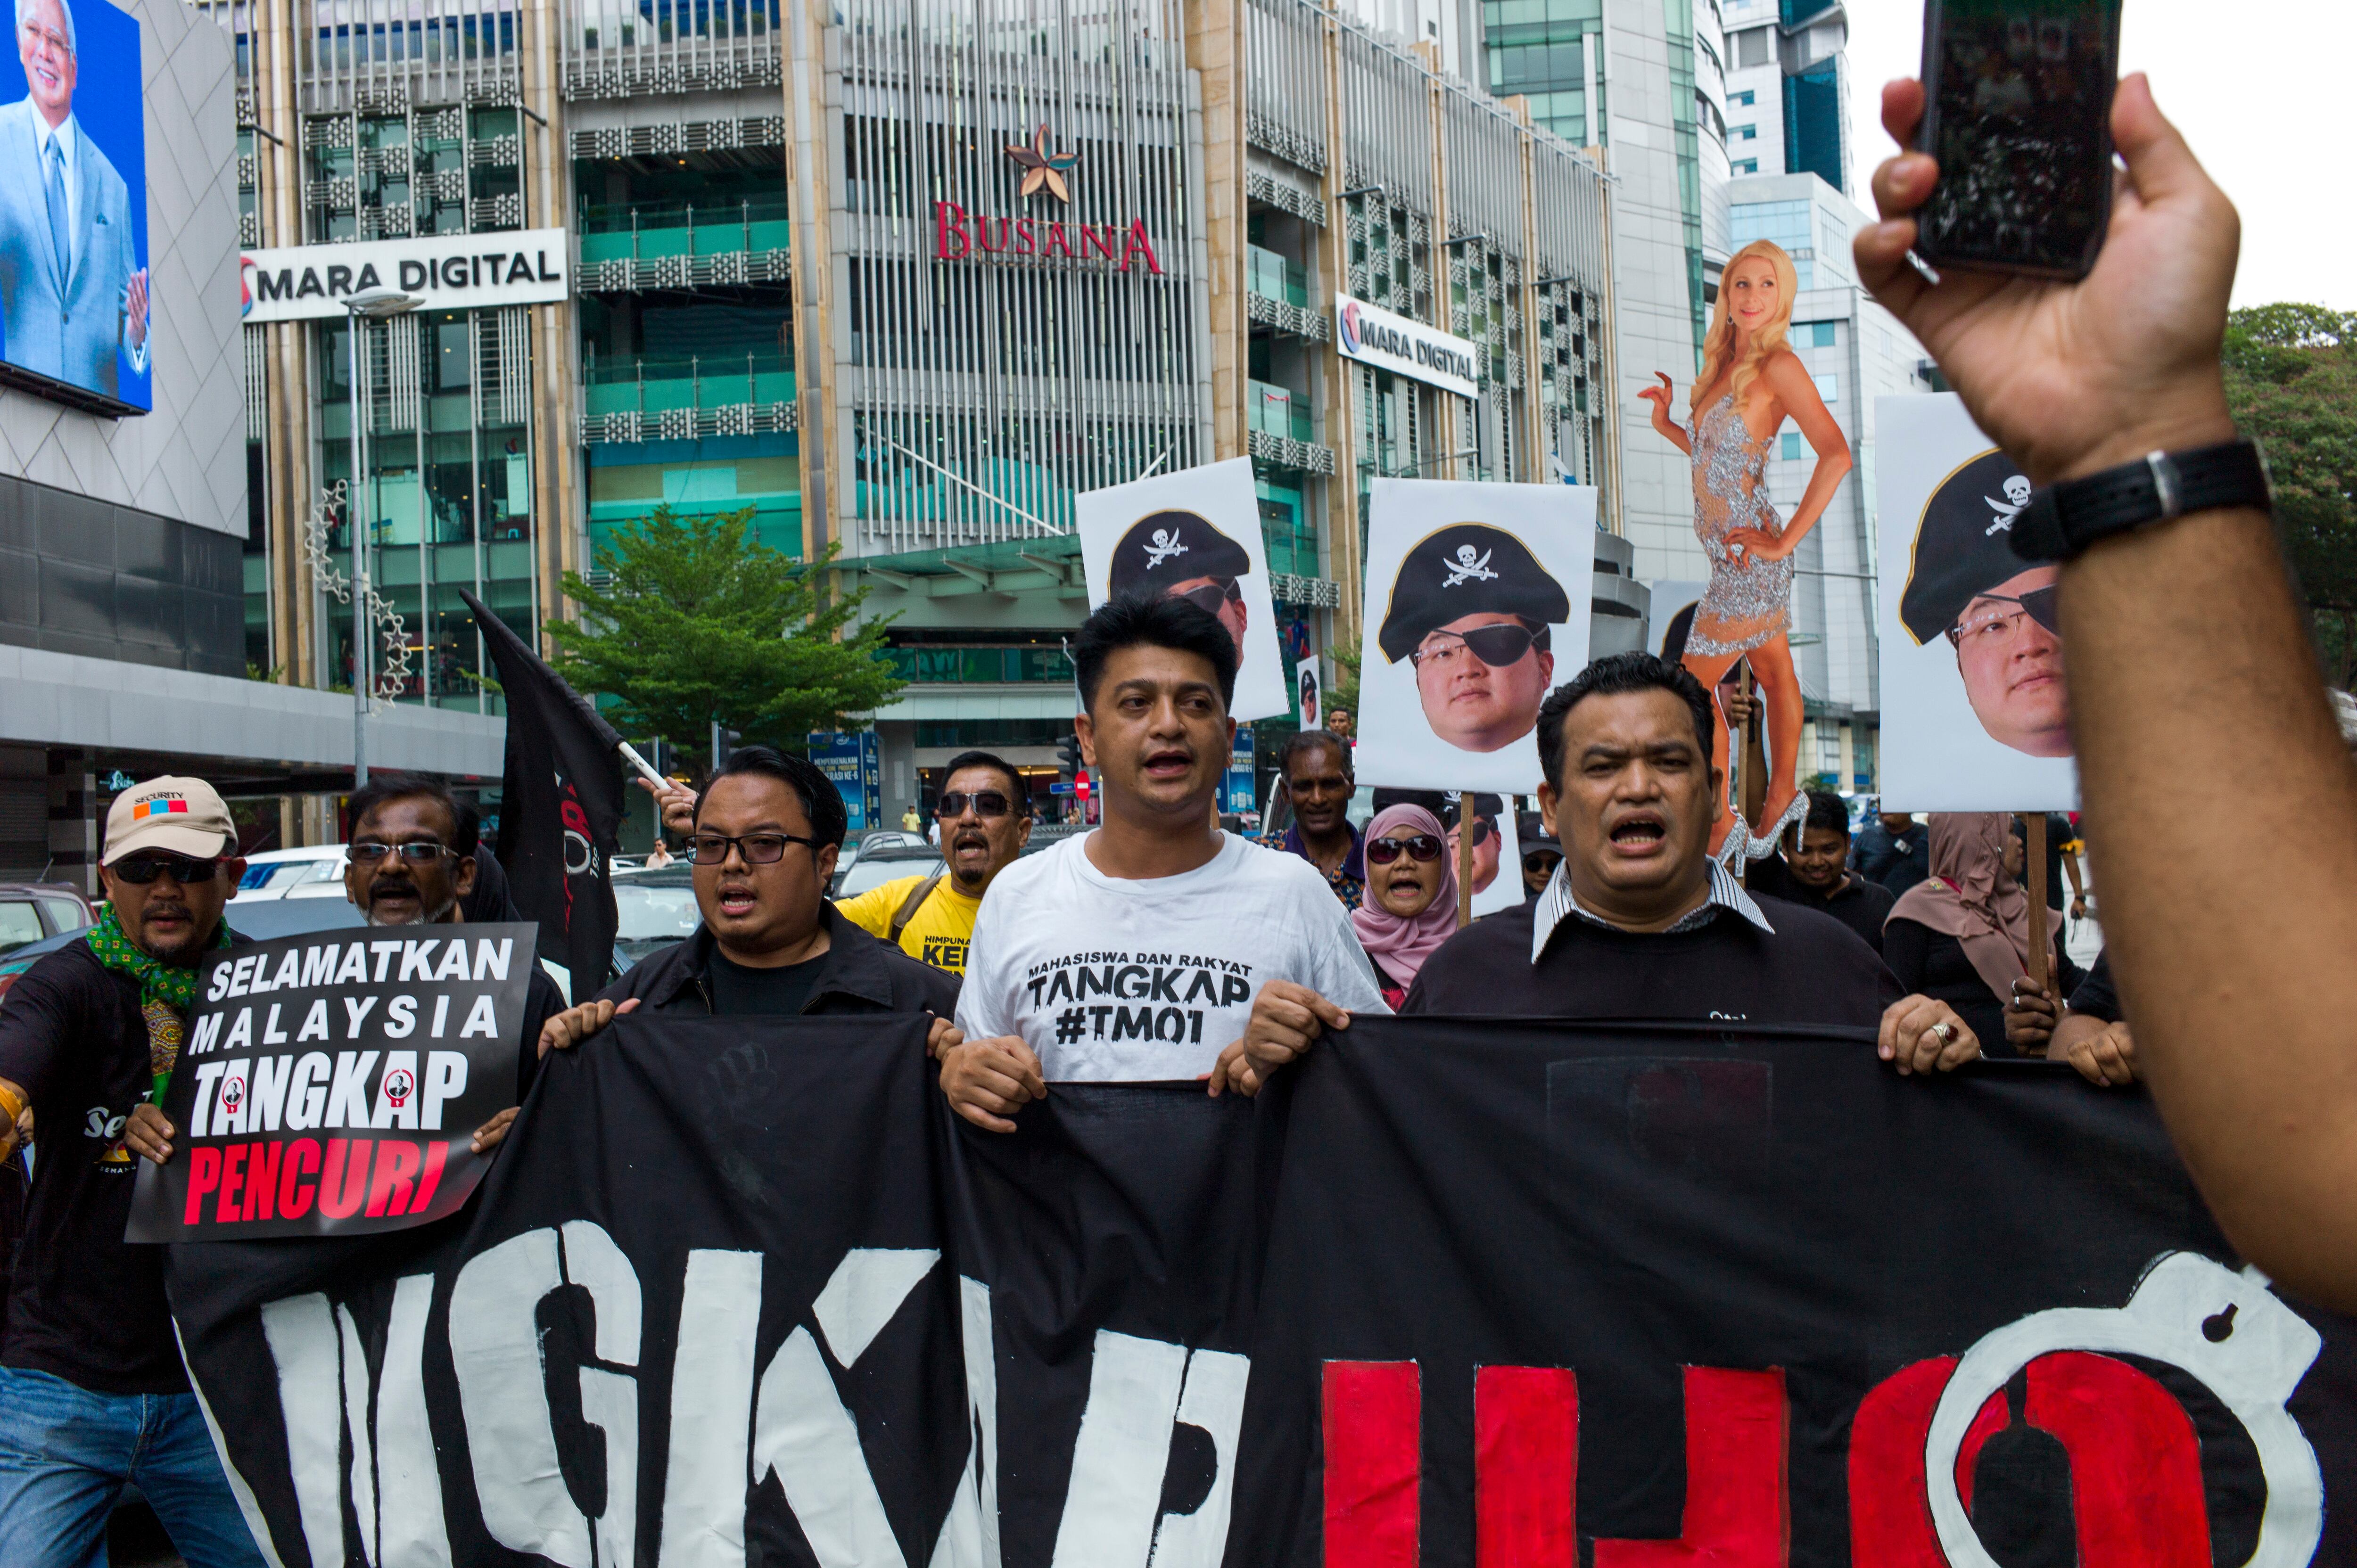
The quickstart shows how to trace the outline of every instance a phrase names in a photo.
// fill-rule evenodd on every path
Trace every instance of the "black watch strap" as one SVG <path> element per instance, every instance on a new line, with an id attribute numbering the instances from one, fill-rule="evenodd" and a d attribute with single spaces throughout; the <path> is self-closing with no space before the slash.
<path id="1" fill-rule="evenodd" d="M 2174 453 L 2154 452 L 2144 458 L 2081 478 L 2039 489 L 2016 519 L 2007 537 L 2016 554 L 2026 561 L 2050 562 L 2072 558 L 2100 539 L 2193 511 L 2241 506 L 2272 507 L 2272 490 L 2265 461 L 2255 443 L 2246 439 Z"/>

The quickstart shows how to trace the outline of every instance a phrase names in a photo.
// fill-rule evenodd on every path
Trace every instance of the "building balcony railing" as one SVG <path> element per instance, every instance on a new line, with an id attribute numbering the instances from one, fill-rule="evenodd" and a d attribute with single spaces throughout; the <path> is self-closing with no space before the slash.
<path id="1" fill-rule="evenodd" d="M 797 381 L 791 361 L 780 354 L 750 354 L 669 360 L 622 358 L 592 360 L 585 371 L 578 437 L 583 444 L 627 444 L 709 436 L 791 432 L 797 425 Z"/>
<path id="2" fill-rule="evenodd" d="M 1247 429 L 1307 442 L 1314 438 L 1313 423 L 1305 394 L 1297 394 L 1289 389 L 1254 381 L 1248 383 L 1247 410 Z"/>
<path id="3" fill-rule="evenodd" d="M 584 208 L 578 219 L 578 287 L 584 292 L 619 292 L 791 281 L 791 221 L 785 201 L 729 204 L 648 204 Z"/>
<path id="4" fill-rule="evenodd" d="M 1019 646 L 1005 647 L 948 647 L 902 646 L 888 650 L 888 657 L 896 673 L 903 680 L 919 684 L 965 683 L 1069 683 L 1074 679 L 1071 667 L 1060 649 Z"/>
<path id="5" fill-rule="evenodd" d="M 1248 291 L 1306 309 L 1310 304 L 1307 267 L 1275 252 L 1254 245 L 1247 245 L 1246 260 Z"/>

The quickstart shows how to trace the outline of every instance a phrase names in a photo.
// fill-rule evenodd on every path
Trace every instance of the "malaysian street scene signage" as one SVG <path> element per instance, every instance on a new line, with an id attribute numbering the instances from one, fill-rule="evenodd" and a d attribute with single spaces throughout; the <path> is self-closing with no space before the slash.
<path id="1" fill-rule="evenodd" d="M 1478 397 L 1478 366 L 1480 350 L 1473 342 L 1441 332 L 1437 328 L 1344 295 L 1337 295 L 1338 346 L 1343 356 L 1431 384 L 1467 398 Z"/>
<path id="2" fill-rule="evenodd" d="M 240 256 L 242 319 L 255 324 L 341 316 L 346 297 L 363 290 L 387 286 L 423 299 L 424 309 L 438 310 L 557 302 L 568 296 L 570 242 L 562 228 L 488 234 L 432 236 L 345 244 L 250 250 Z"/>
<path id="3" fill-rule="evenodd" d="M 1042 214 L 1005 215 L 972 210 L 955 201 L 934 201 L 934 262 L 1069 263 L 1125 272 L 1135 263 L 1156 276 L 1164 272 L 1142 217 L 1120 222 L 1089 223 Z M 1021 171 L 1017 200 L 1052 196 L 1051 210 L 1059 214 L 1071 201 L 1071 186 L 1081 156 L 1075 151 L 1059 151 L 1048 125 L 1041 124 L 1029 142 L 1008 145 L 1004 150 L 1011 166 Z"/>

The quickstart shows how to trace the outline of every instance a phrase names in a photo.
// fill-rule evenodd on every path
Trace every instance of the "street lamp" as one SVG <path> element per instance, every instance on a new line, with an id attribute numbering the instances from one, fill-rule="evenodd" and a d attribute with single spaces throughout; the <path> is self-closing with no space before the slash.
<path id="1" fill-rule="evenodd" d="M 359 510 L 362 486 L 361 413 L 362 403 L 358 349 L 362 317 L 385 320 L 418 307 L 425 300 L 396 289 L 381 287 L 361 290 L 341 301 L 348 313 L 348 360 L 350 402 L 350 482 L 348 491 L 347 516 L 351 558 L 354 718 L 354 789 L 368 785 L 365 743 L 365 719 L 369 703 L 369 584 Z"/>

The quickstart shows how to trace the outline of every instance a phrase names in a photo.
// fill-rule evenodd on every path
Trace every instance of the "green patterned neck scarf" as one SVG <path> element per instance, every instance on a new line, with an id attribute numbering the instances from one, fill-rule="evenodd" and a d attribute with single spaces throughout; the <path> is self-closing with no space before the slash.
<path id="1" fill-rule="evenodd" d="M 132 978 L 139 984 L 142 1011 L 148 1029 L 153 1100 L 160 1104 L 185 1036 L 186 1018 L 196 999 L 201 967 L 183 967 L 166 963 L 136 946 L 123 930 L 113 905 L 108 904 L 83 940 L 104 968 Z M 229 929 L 224 918 L 218 924 L 211 945 L 218 950 L 231 946 Z"/>

